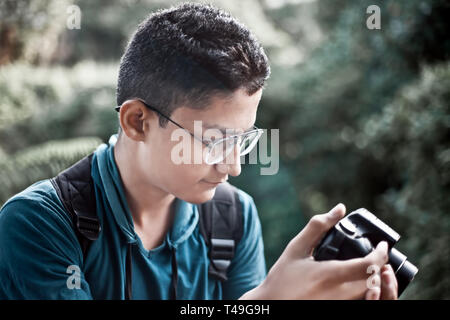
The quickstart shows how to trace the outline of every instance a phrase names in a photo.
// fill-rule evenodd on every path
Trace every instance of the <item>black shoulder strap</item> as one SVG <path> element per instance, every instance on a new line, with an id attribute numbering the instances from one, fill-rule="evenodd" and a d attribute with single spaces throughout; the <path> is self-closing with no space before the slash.
<path id="1" fill-rule="evenodd" d="M 200 217 L 200 230 L 209 249 L 209 256 L 210 262 L 209 275 L 224 282 L 227 278 L 227 269 L 234 255 L 236 247 L 242 236 L 243 230 L 241 205 L 236 188 L 228 183 L 222 183 L 217 187 L 213 199 L 198 206 Z M 76 233 L 82 249 L 83 257 L 85 257 L 90 244 L 100 236 L 101 228 L 96 211 L 95 194 L 91 172 L 92 153 L 79 161 L 50 180 L 66 210 L 70 215 Z"/>
<path id="2" fill-rule="evenodd" d="M 227 270 L 235 253 L 235 249 L 243 234 L 242 209 L 236 188 L 228 183 L 221 183 L 216 189 L 213 199 L 198 206 L 200 217 L 200 231 L 209 249 L 210 266 L 208 271 L 210 276 L 221 281 L 227 281 Z"/>
<path id="3" fill-rule="evenodd" d="M 82 249 L 84 258 L 91 242 L 97 239 L 101 231 L 101 226 L 96 212 L 95 195 L 91 173 L 91 163 L 93 155 L 92 153 L 79 161 L 50 180 L 67 212 L 71 217 L 75 231 Z"/>

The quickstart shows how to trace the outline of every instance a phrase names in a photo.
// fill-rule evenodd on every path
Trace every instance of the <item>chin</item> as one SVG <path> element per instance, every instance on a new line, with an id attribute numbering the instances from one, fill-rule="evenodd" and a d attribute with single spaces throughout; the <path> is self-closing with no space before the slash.
<path id="1" fill-rule="evenodd" d="M 190 194 L 189 196 L 181 198 L 183 200 L 193 204 L 200 204 L 208 201 L 212 199 L 214 196 L 216 188 L 212 188 L 212 189 L 204 191 L 194 194 Z"/>

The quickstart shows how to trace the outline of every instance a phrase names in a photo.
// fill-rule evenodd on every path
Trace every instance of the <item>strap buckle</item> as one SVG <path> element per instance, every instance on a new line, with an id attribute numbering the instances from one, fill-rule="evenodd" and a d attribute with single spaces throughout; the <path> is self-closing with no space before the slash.
<path id="1" fill-rule="evenodd" d="M 215 269 L 216 269 L 214 273 L 217 277 L 226 280 L 226 272 L 229 266 L 234 255 L 235 241 L 231 239 L 222 239 L 212 238 L 211 240 L 210 257 Z"/>
<path id="2" fill-rule="evenodd" d="M 215 259 L 222 259 L 231 260 L 234 254 L 235 241 L 232 239 L 222 239 L 212 238 L 211 241 L 211 257 Z"/>
<path id="3" fill-rule="evenodd" d="M 77 214 L 77 228 L 80 233 L 84 236 L 90 240 L 94 241 L 94 240 L 98 239 L 99 235 L 101 231 L 101 226 L 98 220 L 99 219 L 83 216 Z"/>

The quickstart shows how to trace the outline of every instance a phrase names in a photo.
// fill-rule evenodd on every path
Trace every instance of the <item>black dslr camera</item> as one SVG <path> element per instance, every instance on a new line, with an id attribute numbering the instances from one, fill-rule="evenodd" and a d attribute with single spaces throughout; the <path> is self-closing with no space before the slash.
<path id="1" fill-rule="evenodd" d="M 418 268 L 408 261 L 407 257 L 393 247 L 400 240 L 400 235 L 366 209 L 362 208 L 352 212 L 338 222 L 325 236 L 320 243 L 315 249 L 313 255 L 316 261 L 327 260 L 344 260 L 366 256 L 382 241 L 387 241 L 389 249 L 389 264 L 393 267 L 398 283 L 398 297 L 413 279 L 418 270 Z"/>

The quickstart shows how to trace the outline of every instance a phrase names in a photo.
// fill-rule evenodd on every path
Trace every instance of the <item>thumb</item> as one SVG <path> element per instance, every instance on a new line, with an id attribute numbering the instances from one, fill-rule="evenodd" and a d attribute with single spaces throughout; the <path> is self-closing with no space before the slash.
<path id="1" fill-rule="evenodd" d="M 313 216 L 304 228 L 296 237 L 292 239 L 288 246 L 296 256 L 306 257 L 312 254 L 313 250 L 326 233 L 329 230 L 341 219 L 344 217 L 346 210 L 345 204 L 340 203 L 327 213 Z"/>

